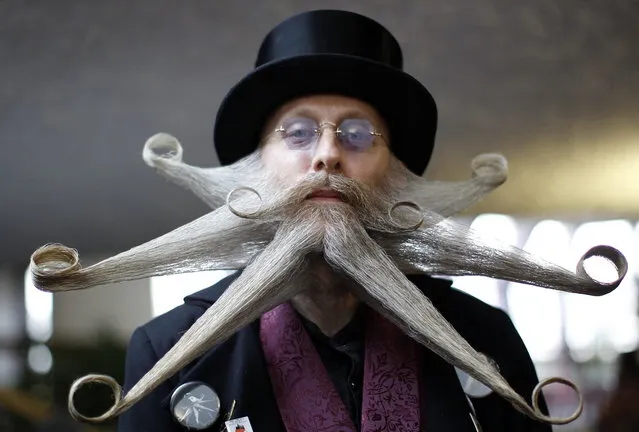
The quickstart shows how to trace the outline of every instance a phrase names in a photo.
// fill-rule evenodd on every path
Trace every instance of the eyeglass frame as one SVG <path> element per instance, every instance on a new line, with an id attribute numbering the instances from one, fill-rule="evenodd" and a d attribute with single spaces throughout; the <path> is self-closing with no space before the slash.
<path id="1" fill-rule="evenodd" d="M 373 130 L 367 131 L 373 138 L 369 146 L 365 148 L 355 149 L 357 151 L 362 151 L 370 148 L 374 142 L 376 137 L 380 138 L 388 145 L 385 137 L 370 120 L 363 118 L 356 117 L 350 118 L 346 118 L 340 121 L 339 125 L 332 122 L 326 121 L 319 123 L 310 117 L 300 116 L 295 116 L 282 120 L 281 124 L 272 132 L 282 135 L 287 131 L 284 127 L 284 122 L 295 119 L 308 120 L 314 123 L 316 127 L 313 127 L 314 137 L 311 142 L 316 144 L 321 137 L 325 129 L 329 128 L 334 135 L 339 139 L 342 144 L 345 144 L 340 137 L 345 133 L 339 128 L 347 121 L 354 120 L 358 120 L 367 122 Z"/>

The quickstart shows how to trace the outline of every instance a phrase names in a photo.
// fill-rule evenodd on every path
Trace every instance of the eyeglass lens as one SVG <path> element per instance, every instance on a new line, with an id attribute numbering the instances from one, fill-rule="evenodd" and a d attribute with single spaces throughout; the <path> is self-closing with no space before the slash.
<path id="1" fill-rule="evenodd" d="M 324 129 L 333 129 L 332 126 L 324 125 L 320 126 L 312 119 L 301 117 L 286 119 L 278 130 L 289 147 L 297 149 L 304 149 L 316 143 Z M 374 141 L 375 137 L 375 130 L 372 124 L 368 120 L 362 119 L 344 119 L 336 129 L 332 130 L 338 137 L 343 146 L 352 150 L 364 150 L 370 147 Z"/>

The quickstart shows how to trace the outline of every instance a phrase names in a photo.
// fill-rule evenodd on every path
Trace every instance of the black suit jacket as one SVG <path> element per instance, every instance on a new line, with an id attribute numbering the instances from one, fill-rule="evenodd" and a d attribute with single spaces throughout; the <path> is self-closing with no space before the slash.
<path id="1" fill-rule="evenodd" d="M 172 417 L 169 407 L 171 393 L 183 382 L 204 381 L 220 395 L 222 412 L 219 419 L 208 431 L 223 431 L 223 421 L 233 402 L 236 403 L 232 418 L 248 416 L 255 432 L 285 432 L 273 392 L 259 337 L 259 320 L 238 332 L 227 341 L 213 348 L 157 388 L 153 392 L 120 416 L 118 431 L 123 432 L 176 432 L 185 430 Z M 450 282 L 425 276 L 410 276 L 411 280 L 425 293 L 444 316 L 473 347 L 496 361 L 502 374 L 519 394 L 529 400 L 533 388 L 538 381 L 532 361 L 521 339 L 508 316 L 503 312 L 451 287 Z M 232 275 L 213 286 L 185 298 L 184 304 L 138 328 L 132 336 L 127 354 L 124 390 L 131 388 L 176 342 L 180 337 L 224 291 L 236 276 Z M 420 372 L 421 425 L 424 432 L 475 432 L 470 419 L 470 408 L 453 368 L 433 353 L 423 348 L 423 366 Z M 499 396 L 493 394 L 472 400 L 483 432 L 550 432 L 551 427 L 530 419 L 518 412 Z"/>

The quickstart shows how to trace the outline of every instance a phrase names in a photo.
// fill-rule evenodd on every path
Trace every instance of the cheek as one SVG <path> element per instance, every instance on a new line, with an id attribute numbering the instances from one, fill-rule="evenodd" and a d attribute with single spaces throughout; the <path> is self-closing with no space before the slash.
<path id="1" fill-rule="evenodd" d="M 359 180 L 370 185 L 376 185 L 383 179 L 390 165 L 390 157 L 387 151 L 372 155 L 370 154 L 364 154 L 351 159 L 345 170 L 346 175 L 354 179 Z"/>
<path id="2" fill-rule="evenodd" d="M 306 174 L 311 163 L 311 158 L 309 152 L 299 151 L 294 151 L 277 143 L 265 145 L 261 152 L 261 156 L 262 162 L 267 170 L 278 178 L 284 181 L 292 181 Z"/>

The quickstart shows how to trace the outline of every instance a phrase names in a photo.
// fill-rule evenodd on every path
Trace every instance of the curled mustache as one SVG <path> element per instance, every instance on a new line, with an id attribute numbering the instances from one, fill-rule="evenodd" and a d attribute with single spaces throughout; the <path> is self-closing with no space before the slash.
<path id="1" fill-rule="evenodd" d="M 271 189 L 263 187 L 266 182 L 269 187 L 276 186 L 277 191 L 282 188 L 275 182 L 269 182 L 269 176 L 261 162 L 259 150 L 231 165 L 212 168 L 203 168 L 187 164 L 183 160 L 184 150 L 179 140 L 170 134 L 158 133 L 149 138 L 144 145 L 143 158 L 146 164 L 154 169 L 160 174 L 193 193 L 214 209 L 226 204 L 229 193 L 236 189 L 245 187 L 263 192 L 264 197 L 271 193 Z M 414 202 L 420 207 L 446 217 L 454 215 L 470 207 L 480 201 L 489 193 L 506 181 L 508 173 L 508 162 L 502 155 L 493 153 L 479 154 L 471 162 L 471 178 L 465 181 L 430 181 L 407 170 L 403 164 L 395 158 L 391 158 L 387 184 L 391 187 L 388 191 L 398 201 Z"/>
<path id="2" fill-rule="evenodd" d="M 292 187 L 284 188 L 264 172 L 247 172 L 247 186 L 238 187 L 237 182 L 245 168 L 257 169 L 259 158 L 254 155 L 221 171 L 194 171 L 181 162 L 181 151 L 168 158 L 145 154 L 147 163 L 184 180 L 183 185 L 195 191 L 216 210 L 163 236 L 84 269 L 80 266 L 77 251 L 61 245 L 45 245 L 32 255 L 31 269 L 36 287 L 52 291 L 78 289 L 120 281 L 188 271 L 244 268 L 243 272 L 151 370 L 124 397 L 116 380 L 100 375 L 89 375 L 75 382 L 69 395 L 69 408 L 74 417 L 86 421 L 99 422 L 120 414 L 190 362 L 272 308 L 299 293 L 310 258 L 321 254 L 333 268 L 353 280 L 356 294 L 364 301 L 379 311 L 417 341 L 491 388 L 523 413 L 544 422 L 562 424 L 574 420 L 581 411 L 581 402 L 573 416 L 558 419 L 547 417 L 536 408 L 536 399 L 543 382 L 534 391 L 532 408 L 508 384 L 491 362 L 471 347 L 434 308 L 427 297 L 404 276 L 403 272 L 449 275 L 476 274 L 562 290 L 597 295 L 608 292 L 618 286 L 627 271 L 627 264 L 622 254 L 606 245 L 593 248 L 584 255 L 575 274 L 543 261 L 514 247 L 488 243 L 469 229 L 452 222 L 446 218 L 505 180 L 505 161 L 492 157 L 480 161 L 473 180 L 453 185 L 429 183 L 427 187 L 395 160 L 385 184 L 372 188 L 353 180 L 324 173 L 313 174 Z M 102 416 L 88 419 L 74 409 L 73 394 L 86 382 L 103 382 L 113 389 L 117 402 Z M 604 256 L 616 265 L 619 277 L 611 283 L 600 283 L 589 277 L 583 268 L 583 261 L 590 256 Z M 342 202 L 318 203 L 308 199 L 316 189 L 328 188 L 340 195 Z M 462 197 L 456 202 L 446 191 L 458 191 Z M 225 184 L 209 185 L 213 178 Z M 574 388 L 574 384 L 560 379 L 550 379 L 566 383 Z"/>
<path id="3" fill-rule="evenodd" d="M 404 201 L 394 202 L 386 185 L 381 185 L 378 190 L 374 190 L 368 185 L 360 181 L 343 176 L 322 171 L 309 174 L 300 181 L 273 194 L 268 200 L 264 200 L 258 191 L 249 187 L 240 187 L 233 190 L 227 195 L 227 204 L 230 211 L 241 218 L 269 221 L 281 221 L 296 214 L 302 205 L 310 199 L 319 191 L 329 191 L 339 196 L 341 202 L 355 209 L 354 216 L 359 220 L 370 230 L 386 233 L 395 233 L 417 229 L 424 221 L 420 207 L 412 201 Z M 234 202 L 235 195 L 242 192 L 251 192 L 259 201 L 258 206 L 251 198 L 246 196 Z M 252 206 L 253 210 L 241 209 Z"/>

